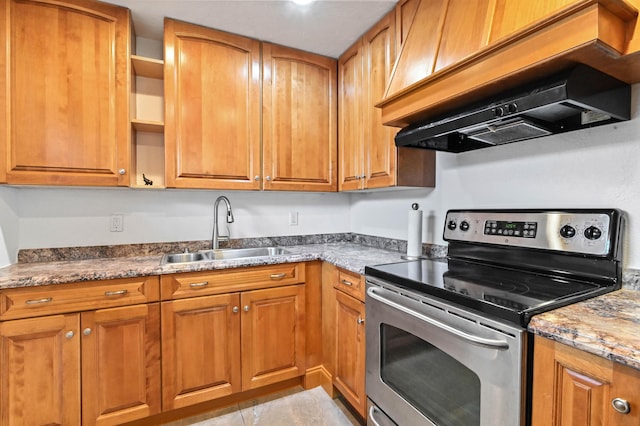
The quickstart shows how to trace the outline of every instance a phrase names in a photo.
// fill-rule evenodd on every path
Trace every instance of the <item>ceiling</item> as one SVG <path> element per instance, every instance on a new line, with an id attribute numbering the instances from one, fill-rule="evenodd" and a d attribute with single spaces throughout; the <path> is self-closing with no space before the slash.
<path id="1" fill-rule="evenodd" d="M 156 40 L 163 40 L 163 18 L 168 17 L 258 39 L 336 58 L 342 53 L 370 27 L 395 6 L 398 0 L 318 0 L 308 5 L 297 5 L 288 0 L 105 0 L 106 2 L 121 5 L 129 8 L 132 14 L 136 36 Z"/>

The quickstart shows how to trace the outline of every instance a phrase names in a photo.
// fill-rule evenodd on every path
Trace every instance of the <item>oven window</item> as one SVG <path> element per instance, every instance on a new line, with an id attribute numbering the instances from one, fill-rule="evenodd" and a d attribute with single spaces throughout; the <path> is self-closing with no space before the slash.
<path id="1" fill-rule="evenodd" d="M 381 378 L 390 387 L 435 424 L 443 426 L 471 426 L 480 424 L 480 379 L 476 374 L 456 360 L 436 347 L 405 331 L 386 324 L 381 324 Z"/>

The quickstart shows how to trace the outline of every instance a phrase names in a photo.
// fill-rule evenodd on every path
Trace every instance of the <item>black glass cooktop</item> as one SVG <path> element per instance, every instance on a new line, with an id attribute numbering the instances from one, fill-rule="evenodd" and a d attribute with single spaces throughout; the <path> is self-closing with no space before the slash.
<path id="1" fill-rule="evenodd" d="M 488 265 L 467 261 L 450 259 L 445 261 L 431 260 L 422 260 L 380 265 L 366 268 L 364 274 L 391 282 L 396 285 L 440 298 L 471 309 L 516 323 L 525 327 L 533 315 L 615 290 L 617 287 L 605 286 L 594 283 Z"/>

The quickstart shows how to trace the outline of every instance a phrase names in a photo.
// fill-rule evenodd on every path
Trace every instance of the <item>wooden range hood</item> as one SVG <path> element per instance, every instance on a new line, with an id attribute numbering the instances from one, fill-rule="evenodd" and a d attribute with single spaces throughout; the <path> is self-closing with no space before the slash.
<path id="1" fill-rule="evenodd" d="M 404 45 L 396 63 L 384 99 L 376 106 L 382 108 L 382 120 L 385 125 L 404 127 L 419 121 L 426 120 L 528 82 L 580 63 L 586 64 L 630 84 L 640 82 L 640 26 L 637 22 L 640 0 L 561 0 L 538 2 L 527 0 L 421 0 Z"/>

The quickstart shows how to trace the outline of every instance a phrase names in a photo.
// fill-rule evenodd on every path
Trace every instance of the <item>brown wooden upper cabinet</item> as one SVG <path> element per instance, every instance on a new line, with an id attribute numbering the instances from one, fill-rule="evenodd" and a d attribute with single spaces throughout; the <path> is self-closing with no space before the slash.
<path id="1" fill-rule="evenodd" d="M 394 9 L 377 23 L 359 40 L 340 56 L 338 63 L 339 108 L 339 142 L 340 174 L 339 189 L 342 191 L 400 186 L 434 186 L 435 157 L 433 152 L 413 149 L 396 149 L 394 137 L 398 129 L 382 125 L 381 111 L 373 106 L 383 98 L 396 57 L 395 50 L 396 22 Z"/>
<path id="2" fill-rule="evenodd" d="M 165 168 L 167 187 L 214 189 L 260 189 L 260 43 L 256 40 L 165 18 L 164 42 L 165 52 Z"/>
<path id="3" fill-rule="evenodd" d="M 0 136 L 0 182 L 15 184 L 128 186 L 130 155 L 129 108 L 129 62 L 130 26 L 128 9 L 89 0 L 34 1 L 0 0 L 2 19 L 0 23 L 0 70 L 0 117 L 2 130 Z"/>
<path id="4" fill-rule="evenodd" d="M 383 100 L 378 105 L 382 110 L 382 122 L 387 125 L 403 127 L 446 111 L 469 104 L 522 83 L 579 63 L 584 63 L 629 83 L 640 82 L 640 58 L 632 53 L 640 51 L 640 26 L 636 25 L 640 3 L 636 0 L 546 0 L 532 2 L 527 0 L 481 0 L 473 2 L 462 0 L 420 0 Z"/>
<path id="5" fill-rule="evenodd" d="M 336 191 L 336 60 L 266 43 L 263 47 L 263 77 L 261 93 L 261 45 L 259 41 L 199 26 L 165 19 L 165 166 L 167 187 L 224 189 Z"/>
<path id="6" fill-rule="evenodd" d="M 268 43 L 262 43 L 263 76 L 263 189 L 268 190 L 337 191 L 337 88 L 337 67 L 334 59 Z"/>

